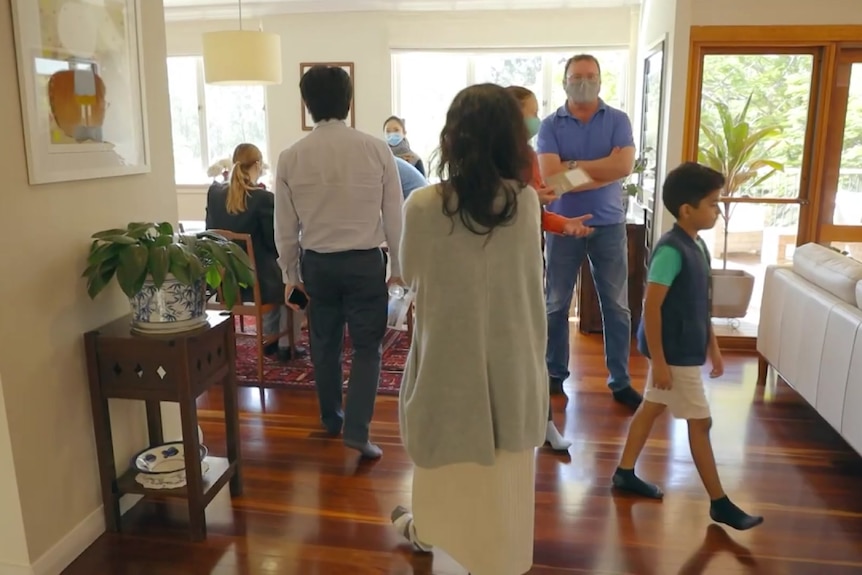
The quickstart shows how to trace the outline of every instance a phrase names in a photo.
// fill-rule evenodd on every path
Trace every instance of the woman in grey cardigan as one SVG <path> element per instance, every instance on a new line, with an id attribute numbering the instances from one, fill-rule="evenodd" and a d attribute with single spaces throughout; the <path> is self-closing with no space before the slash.
<path id="1" fill-rule="evenodd" d="M 542 275 L 540 207 L 537 194 L 522 178 L 531 171 L 525 124 L 518 103 L 500 86 L 482 83 L 461 91 L 452 102 L 440 140 L 441 164 L 439 170 L 441 184 L 415 190 L 406 203 L 401 249 L 403 279 L 415 292 L 416 325 L 400 393 L 401 438 L 415 466 L 411 513 L 399 506 L 391 515 L 395 527 L 421 551 L 439 546 L 474 575 L 520 575 L 530 570 L 533 561 L 535 447 L 543 445 L 548 411 L 547 374 L 545 361 L 546 325 Z"/>

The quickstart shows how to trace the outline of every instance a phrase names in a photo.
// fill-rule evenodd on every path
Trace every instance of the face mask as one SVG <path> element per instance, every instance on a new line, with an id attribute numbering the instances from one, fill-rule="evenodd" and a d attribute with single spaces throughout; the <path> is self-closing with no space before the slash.
<path id="1" fill-rule="evenodd" d="M 599 82 L 585 79 L 573 80 L 566 85 L 566 93 L 569 99 L 575 103 L 587 103 L 594 102 L 598 97 L 600 86 Z"/>
<path id="2" fill-rule="evenodd" d="M 538 132 L 541 124 L 541 120 L 537 117 L 530 117 L 525 120 L 529 137 L 529 138 L 533 138 Z"/>
<path id="3" fill-rule="evenodd" d="M 397 132 L 394 132 L 386 134 L 386 140 L 390 146 L 397 146 L 403 141 L 404 137 L 403 135 Z"/>

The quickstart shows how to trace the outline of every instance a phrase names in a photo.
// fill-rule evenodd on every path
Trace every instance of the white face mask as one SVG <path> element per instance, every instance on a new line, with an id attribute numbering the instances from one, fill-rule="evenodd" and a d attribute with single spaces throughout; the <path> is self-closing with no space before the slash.
<path id="1" fill-rule="evenodd" d="M 587 103 L 594 102 L 598 97 L 600 89 L 600 83 L 598 80 L 584 79 L 573 79 L 566 84 L 566 93 L 569 99 L 575 103 Z"/>

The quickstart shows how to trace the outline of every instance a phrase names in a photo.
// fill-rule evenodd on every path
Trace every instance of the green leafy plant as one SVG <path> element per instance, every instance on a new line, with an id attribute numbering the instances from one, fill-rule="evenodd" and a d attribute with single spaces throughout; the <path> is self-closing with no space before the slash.
<path id="1" fill-rule="evenodd" d="M 723 265 L 726 270 L 728 234 L 733 202 L 728 200 L 734 197 L 743 189 L 753 190 L 778 173 L 784 170 L 784 165 L 769 158 L 770 153 L 780 142 L 777 138 L 782 132 L 781 125 L 773 122 L 758 126 L 746 119 L 753 95 L 749 95 L 741 111 L 734 116 L 727 104 L 716 99 L 706 98 L 713 106 L 717 115 L 718 121 L 716 126 L 706 116 L 702 119 L 700 127 L 701 138 L 698 162 L 722 173 L 726 179 L 723 201 L 724 208 L 721 213 L 724 224 L 724 236 Z"/>
<path id="2" fill-rule="evenodd" d="M 648 154 L 654 150 L 650 147 L 646 147 L 642 152 L 639 158 L 636 159 L 632 172 L 622 182 L 623 190 L 629 197 L 637 197 L 642 191 L 642 186 L 640 183 L 640 175 L 646 171 L 648 159 Z"/>
<path id="3" fill-rule="evenodd" d="M 85 271 L 81 276 L 87 279 L 87 290 L 90 298 L 95 298 L 115 276 L 123 293 L 131 299 L 140 291 L 149 277 L 159 289 L 170 273 L 182 284 L 191 285 L 202 278 L 213 290 L 221 287 L 225 305 L 230 309 L 239 298 L 240 290 L 254 283 L 253 266 L 244 250 L 240 246 L 218 234 L 208 231 L 186 235 L 175 235 L 171 223 L 132 222 L 124 229 L 109 229 L 93 234 Z"/>

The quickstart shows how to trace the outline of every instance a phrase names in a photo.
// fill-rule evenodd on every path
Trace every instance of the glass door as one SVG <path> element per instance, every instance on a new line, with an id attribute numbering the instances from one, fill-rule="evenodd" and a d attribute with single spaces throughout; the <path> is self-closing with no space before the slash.
<path id="1" fill-rule="evenodd" d="M 826 140 L 826 147 L 818 238 L 821 243 L 831 246 L 862 262 L 862 49 L 852 49 L 839 49 L 834 76 Z"/>

